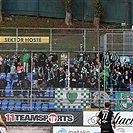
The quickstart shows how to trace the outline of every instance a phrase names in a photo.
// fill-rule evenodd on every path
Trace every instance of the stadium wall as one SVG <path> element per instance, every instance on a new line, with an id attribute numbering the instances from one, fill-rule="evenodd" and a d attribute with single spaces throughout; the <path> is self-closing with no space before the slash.
<path id="1" fill-rule="evenodd" d="M 3 13 L 5 14 L 24 15 L 38 16 L 42 17 L 59 18 L 65 18 L 65 9 L 62 0 L 19 0 L 4 0 L 3 3 Z M 101 0 L 102 4 L 104 8 L 104 14 L 102 18 L 103 23 L 104 22 L 115 23 L 120 23 L 133 24 L 133 2 L 130 0 L 118 0 L 120 1 L 112 0 Z M 93 8 L 92 1 L 90 0 L 73 0 L 72 7 L 72 18 L 75 19 L 85 21 L 93 21 Z"/>

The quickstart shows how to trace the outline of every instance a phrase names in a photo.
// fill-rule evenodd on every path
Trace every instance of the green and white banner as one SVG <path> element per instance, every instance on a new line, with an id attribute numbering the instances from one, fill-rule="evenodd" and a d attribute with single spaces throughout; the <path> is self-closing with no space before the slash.
<path id="1" fill-rule="evenodd" d="M 55 88 L 55 108 L 83 108 L 81 109 L 85 108 L 88 108 L 90 95 L 89 92 L 89 88 Z"/>
<path id="2" fill-rule="evenodd" d="M 127 92 L 118 92 L 118 98 L 116 107 L 116 111 L 133 111 L 133 93 Z"/>

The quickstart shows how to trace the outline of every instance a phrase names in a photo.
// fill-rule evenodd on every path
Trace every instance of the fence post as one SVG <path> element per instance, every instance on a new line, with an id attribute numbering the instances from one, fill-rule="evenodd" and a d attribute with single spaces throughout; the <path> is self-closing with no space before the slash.
<path id="1" fill-rule="evenodd" d="M 68 52 L 68 91 L 70 87 L 70 66 L 69 68 L 70 64 L 70 52 Z"/>
<path id="2" fill-rule="evenodd" d="M 83 34 L 84 40 L 84 51 L 86 51 L 86 29 L 84 29 L 84 36 Z"/>
<path id="3" fill-rule="evenodd" d="M 50 29 L 50 51 L 52 51 L 52 29 Z"/>
<path id="4" fill-rule="evenodd" d="M 16 44 L 16 53 L 18 53 L 18 28 L 16 28 L 16 41 L 17 39 Z"/>

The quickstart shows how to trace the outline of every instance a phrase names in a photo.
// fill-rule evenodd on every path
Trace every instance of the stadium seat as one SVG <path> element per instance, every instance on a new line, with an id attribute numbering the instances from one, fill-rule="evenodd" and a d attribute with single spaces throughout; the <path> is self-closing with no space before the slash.
<path id="1" fill-rule="evenodd" d="M 69 111 L 68 108 L 62 108 L 62 112 L 68 112 Z"/>
<path id="2" fill-rule="evenodd" d="M 29 81 L 31 78 L 31 73 L 27 73 L 27 77 Z"/>
<path id="3" fill-rule="evenodd" d="M 1 110 L 7 110 L 8 102 L 9 101 L 5 99 L 1 101 Z"/>
<path id="4" fill-rule="evenodd" d="M 49 107 L 48 107 L 50 112 L 51 109 L 51 111 L 55 110 L 55 105 L 54 107 L 55 103 L 55 100 L 49 100 Z"/>
<path id="5" fill-rule="evenodd" d="M 8 97 L 10 96 L 10 90 L 5 90 L 5 96 Z"/>
<path id="6" fill-rule="evenodd" d="M 9 100 L 8 104 L 10 105 L 14 105 L 15 104 L 15 100 L 11 99 L 12 100 Z"/>
<path id="7" fill-rule="evenodd" d="M 8 81 L 10 81 L 10 73 L 8 73 L 6 79 Z"/>
<path id="8" fill-rule="evenodd" d="M 21 110 L 21 106 L 22 102 L 21 100 L 16 100 L 15 108 L 13 108 L 17 111 L 20 111 Z"/>
<path id="9" fill-rule="evenodd" d="M 8 100 L 7 99 L 3 99 L 5 100 L 2 100 L 2 105 L 7 105 L 8 104 Z"/>
<path id="10" fill-rule="evenodd" d="M 35 107 L 35 104 L 33 103 L 31 104 L 29 104 L 29 111 L 34 111 Z"/>
<path id="11" fill-rule="evenodd" d="M 37 100 L 35 104 L 35 109 L 36 111 L 40 111 L 41 109 L 42 104 L 41 100 Z"/>
<path id="12" fill-rule="evenodd" d="M 70 108 L 69 111 L 71 112 L 75 112 L 75 109 L 74 108 Z"/>
<path id="13" fill-rule="evenodd" d="M 11 104 L 12 105 L 8 105 L 7 109 L 11 111 L 12 110 L 14 110 L 15 106 Z"/>
<path id="14" fill-rule="evenodd" d="M 52 91 L 50 91 L 50 98 L 53 98 L 54 96 L 54 92 Z"/>
<path id="15" fill-rule="evenodd" d="M 1 110 L 5 111 L 6 109 L 7 111 L 7 105 L 2 105 L 1 108 Z"/>
<path id="16" fill-rule="evenodd" d="M 23 103 L 21 109 L 23 111 L 28 111 L 29 109 L 29 104 Z"/>
<path id="17" fill-rule="evenodd" d="M 74 111 L 78 112 L 82 112 L 82 109 L 80 108 L 76 108 L 76 110 Z"/>
<path id="18" fill-rule="evenodd" d="M 49 98 L 50 96 L 49 92 L 47 90 L 46 93 L 45 92 L 44 97 Z"/>
<path id="19" fill-rule="evenodd" d="M 55 111 L 57 112 L 61 112 L 61 108 L 56 108 Z"/>
<path id="20" fill-rule="evenodd" d="M 131 85 L 130 90 L 132 93 L 133 91 L 133 85 Z"/>
<path id="21" fill-rule="evenodd" d="M 48 104 L 42 104 L 42 111 L 48 111 Z"/>
<path id="22" fill-rule="evenodd" d="M 0 75 L 4 75 L 2 76 L 6 77 L 6 74 L 5 73 L 1 73 Z"/>

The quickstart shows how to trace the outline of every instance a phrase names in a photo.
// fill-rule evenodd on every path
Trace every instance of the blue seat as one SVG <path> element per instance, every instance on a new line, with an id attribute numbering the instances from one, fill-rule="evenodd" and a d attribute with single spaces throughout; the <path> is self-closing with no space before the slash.
<path id="1" fill-rule="evenodd" d="M 57 112 L 61 112 L 61 108 L 56 108 L 55 111 Z"/>
<path id="2" fill-rule="evenodd" d="M 53 98 L 54 96 L 54 90 L 50 90 L 50 98 Z"/>
<path id="3" fill-rule="evenodd" d="M 34 111 L 35 109 L 35 104 L 33 103 L 31 104 L 29 104 L 29 111 Z"/>
<path id="4" fill-rule="evenodd" d="M 7 109 L 8 107 L 8 110 L 12 111 L 10 110 L 14 110 L 14 108 L 15 108 L 13 104 L 9 104 L 11 105 L 8 105 Z"/>
<path id="5" fill-rule="evenodd" d="M 2 76 L 6 77 L 6 74 L 5 73 L 1 73 L 0 75 L 4 75 Z"/>
<path id="6" fill-rule="evenodd" d="M 44 93 L 44 97 L 45 97 L 49 98 L 50 96 L 49 92 L 47 90 L 45 94 Z"/>
<path id="7" fill-rule="evenodd" d="M 48 104 L 42 104 L 42 111 L 48 111 Z"/>
<path id="8" fill-rule="evenodd" d="M 36 111 L 40 111 L 41 109 L 41 104 L 39 105 L 35 105 L 35 109 Z"/>
<path id="9" fill-rule="evenodd" d="M 82 112 L 82 109 L 80 108 L 76 108 L 76 110 L 74 111 L 78 112 Z"/>
<path id="10" fill-rule="evenodd" d="M 49 100 L 49 109 L 54 109 L 55 107 L 54 108 L 55 102 L 55 100 Z"/>
<path id="11" fill-rule="evenodd" d="M 40 111 L 41 110 L 42 102 L 41 100 L 37 100 L 35 104 L 35 109 L 36 111 Z"/>
<path id="12" fill-rule="evenodd" d="M 7 82 L 7 85 L 5 89 L 7 90 L 11 90 L 11 87 L 10 82 Z"/>
<path id="13" fill-rule="evenodd" d="M 132 93 L 133 91 L 133 85 L 131 85 L 130 90 Z"/>
<path id="14" fill-rule="evenodd" d="M 10 73 L 8 73 L 6 79 L 10 81 Z"/>
<path id="15" fill-rule="evenodd" d="M 2 104 L 1 102 L 2 105 L 7 105 L 8 104 L 8 100 L 6 99 L 2 100 Z"/>
<path id="16" fill-rule="evenodd" d="M 68 112 L 69 111 L 68 108 L 62 108 L 62 112 Z"/>
<path id="17" fill-rule="evenodd" d="M 27 77 L 29 81 L 31 78 L 31 73 L 27 73 Z"/>
<path id="18" fill-rule="evenodd" d="M 8 100 L 4 99 L 3 101 L 2 99 L 1 106 L 1 110 L 7 110 L 8 102 Z"/>
<path id="19" fill-rule="evenodd" d="M 17 111 L 21 111 L 21 103 L 16 103 L 14 109 Z"/>
<path id="20" fill-rule="evenodd" d="M 14 97 L 14 94 L 12 89 L 10 92 L 10 97 Z"/>
<path id="21" fill-rule="evenodd" d="M 28 111 L 29 109 L 29 105 L 25 103 L 23 103 L 21 109 L 23 111 Z"/>
<path id="22" fill-rule="evenodd" d="M 38 94 L 40 95 L 38 96 L 43 97 L 43 94 L 41 93 Z"/>
<path id="23" fill-rule="evenodd" d="M 7 105 L 1 105 L 1 110 L 5 111 L 6 109 L 7 111 Z"/>
<path id="24" fill-rule="evenodd" d="M 74 108 L 70 108 L 69 111 L 71 112 L 75 112 L 75 109 Z"/>
<path id="25" fill-rule="evenodd" d="M 5 90 L 5 96 L 8 97 L 10 96 L 10 90 Z"/>
<path id="26" fill-rule="evenodd" d="M 8 104 L 10 105 L 14 105 L 15 104 L 15 100 L 11 99 L 12 100 L 9 100 Z"/>

